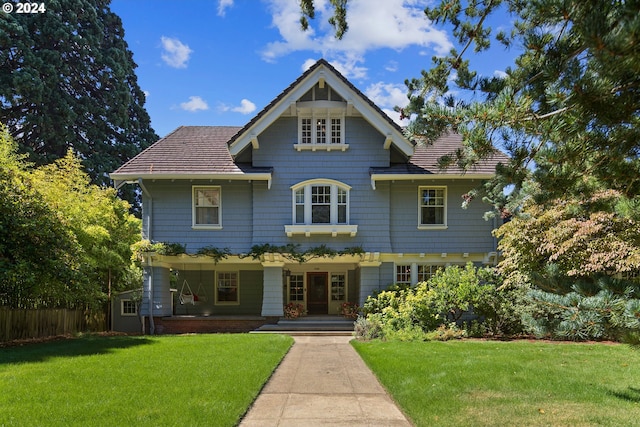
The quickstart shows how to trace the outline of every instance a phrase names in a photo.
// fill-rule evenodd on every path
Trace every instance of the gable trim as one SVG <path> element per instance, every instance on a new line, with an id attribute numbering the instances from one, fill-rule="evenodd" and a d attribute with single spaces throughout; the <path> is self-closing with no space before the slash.
<path id="1" fill-rule="evenodd" d="M 251 143 L 253 138 L 260 134 L 287 110 L 295 108 L 296 101 L 300 98 L 317 83 L 321 81 L 330 86 L 344 98 L 347 103 L 347 109 L 356 108 L 368 122 L 385 137 L 384 149 L 393 144 L 405 155 L 409 158 L 413 153 L 414 145 L 404 136 L 399 126 L 394 122 L 371 101 L 325 60 L 321 59 L 308 70 L 256 116 L 229 141 L 229 153 L 235 157 Z"/>

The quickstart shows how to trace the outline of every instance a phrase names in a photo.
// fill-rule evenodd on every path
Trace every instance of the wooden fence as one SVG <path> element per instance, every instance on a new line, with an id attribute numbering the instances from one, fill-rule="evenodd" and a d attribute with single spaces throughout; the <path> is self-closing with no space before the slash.
<path id="1" fill-rule="evenodd" d="M 87 332 L 101 332 L 107 329 L 106 313 L 98 311 L 93 312 L 82 310 L 56 309 L 37 309 L 29 310 L 0 307 L 0 342 L 4 342 L 21 339 L 38 338 Z"/>

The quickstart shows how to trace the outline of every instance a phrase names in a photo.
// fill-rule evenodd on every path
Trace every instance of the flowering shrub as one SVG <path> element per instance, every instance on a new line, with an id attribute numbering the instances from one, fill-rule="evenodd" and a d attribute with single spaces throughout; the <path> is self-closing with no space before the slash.
<path id="1" fill-rule="evenodd" d="M 359 316 L 358 315 L 360 308 L 358 304 L 356 303 L 350 302 L 346 302 L 341 304 L 341 314 L 345 317 L 355 319 Z"/>
<path id="2" fill-rule="evenodd" d="M 290 302 L 284 306 L 284 313 L 285 317 L 290 319 L 297 318 L 303 315 L 304 313 L 304 308 L 302 304 L 298 303 Z"/>

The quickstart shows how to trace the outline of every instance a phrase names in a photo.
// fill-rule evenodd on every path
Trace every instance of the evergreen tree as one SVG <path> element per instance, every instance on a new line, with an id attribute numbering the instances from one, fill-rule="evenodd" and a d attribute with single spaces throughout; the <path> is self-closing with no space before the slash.
<path id="1" fill-rule="evenodd" d="M 22 151 L 29 154 L 29 159 L 37 164 L 45 164 L 62 157 L 71 149 L 82 158 L 84 167 L 94 183 L 110 185 L 108 174 L 158 139 L 150 124 L 150 119 L 144 107 L 145 97 L 138 85 L 134 71 L 136 65 L 125 41 L 121 19 L 109 9 L 109 0 L 51 0 L 46 2 L 46 12 L 33 14 L 0 13 L 0 118 L 6 125 Z"/>
<path id="2" fill-rule="evenodd" d="M 599 0 L 588 2 L 577 0 L 442 0 L 438 6 L 424 11 L 433 22 L 451 27 L 460 48 L 442 57 L 434 57 L 431 69 L 422 72 L 421 77 L 406 80 L 410 103 L 401 113 L 412 120 L 407 134 L 421 142 L 430 143 L 450 129 L 464 135 L 464 148 L 441 159 L 442 168 L 455 163 L 468 169 L 501 146 L 511 157 L 511 162 L 498 168 L 496 177 L 482 188 L 470 193 L 468 199 L 482 195 L 505 215 L 517 213 L 526 197 L 534 196 L 539 203 L 569 194 L 585 200 L 598 191 L 609 189 L 618 191 L 636 204 L 640 192 L 640 6 L 637 1 Z M 522 51 L 504 77 L 480 75 L 470 67 L 470 59 L 487 51 L 495 41 L 507 48 L 517 45 Z M 347 1 L 331 1 L 335 11 L 332 20 L 338 39 L 347 31 Z M 302 29 L 308 28 L 307 18 L 314 18 L 314 4 L 312 0 L 301 1 Z M 501 22 L 512 29 L 495 32 L 486 22 L 499 13 L 508 15 Z M 456 97 L 451 95 L 450 85 L 455 84 Z"/>
<path id="3" fill-rule="evenodd" d="M 503 214 L 518 213 L 524 198 L 534 196 L 537 202 L 545 202 L 567 194 L 585 201 L 599 190 L 612 189 L 632 200 L 640 195 L 640 18 L 638 2 L 602 0 L 586 2 L 576 0 L 476 1 L 445 0 L 438 7 L 424 11 L 434 22 L 452 25 L 461 50 L 452 50 L 448 56 L 433 59 L 433 67 L 419 78 L 408 81 L 411 103 L 402 113 L 415 118 L 410 127 L 411 135 L 431 141 L 450 128 L 464 135 L 465 148 L 442 160 L 443 167 L 454 162 L 470 169 L 477 160 L 490 156 L 496 146 L 503 146 L 511 157 L 511 162 L 499 168 L 497 176 L 484 187 L 484 193 Z M 523 49 L 514 66 L 506 70 L 506 77 L 481 76 L 470 68 L 468 55 L 479 55 L 490 47 L 493 39 L 507 47 L 517 45 Z M 500 10 L 515 20 L 511 31 L 494 34 L 486 24 L 487 18 Z M 466 102 L 449 96 L 448 80 L 454 74 L 457 93 L 475 95 L 476 101 Z M 513 186 L 513 191 L 505 195 L 504 189 Z"/>

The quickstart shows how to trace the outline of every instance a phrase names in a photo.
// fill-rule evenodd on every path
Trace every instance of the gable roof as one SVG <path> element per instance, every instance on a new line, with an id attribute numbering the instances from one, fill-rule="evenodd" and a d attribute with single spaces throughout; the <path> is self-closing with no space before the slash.
<path id="1" fill-rule="evenodd" d="M 349 108 L 354 108 L 375 128 L 382 134 L 386 136 L 385 148 L 392 144 L 408 157 L 413 154 L 413 144 L 404 136 L 402 128 L 324 59 L 320 59 L 282 92 L 241 129 L 229 142 L 229 149 L 232 156 L 237 155 L 250 144 L 255 144 L 260 133 L 285 112 L 291 108 L 295 108 L 295 103 L 299 99 L 317 83 L 322 80 L 346 100 Z"/>
<path id="2" fill-rule="evenodd" d="M 470 169 L 466 171 L 454 164 L 444 169 L 439 168 L 438 161 L 442 156 L 453 154 L 463 146 L 461 134 L 448 133 L 443 135 L 431 144 L 420 144 L 416 145 L 414 154 L 407 163 L 390 165 L 390 167 L 376 167 L 370 168 L 371 184 L 374 189 L 376 181 L 397 180 L 411 180 L 428 175 L 430 179 L 450 179 L 454 177 L 470 179 L 488 179 L 495 175 L 496 166 L 501 163 L 507 163 L 509 159 L 507 155 L 498 150 L 489 158 L 481 160 Z"/>
<path id="3" fill-rule="evenodd" d="M 270 181 L 272 173 L 272 168 L 257 168 L 247 164 L 235 163 L 228 150 L 227 143 L 232 136 L 237 133 L 240 127 L 228 126 L 181 126 L 152 145 L 122 166 L 110 175 L 117 187 L 127 181 L 152 178 L 156 179 L 197 178 L 240 179 L 253 179 Z"/>

